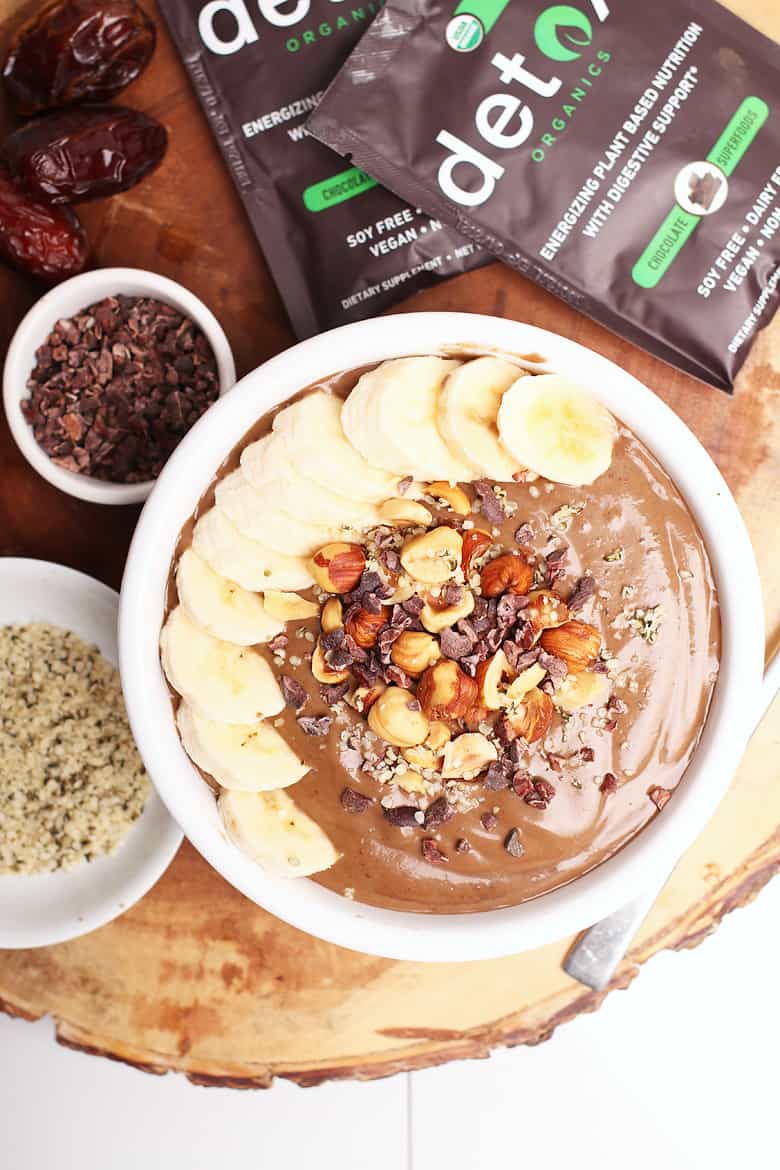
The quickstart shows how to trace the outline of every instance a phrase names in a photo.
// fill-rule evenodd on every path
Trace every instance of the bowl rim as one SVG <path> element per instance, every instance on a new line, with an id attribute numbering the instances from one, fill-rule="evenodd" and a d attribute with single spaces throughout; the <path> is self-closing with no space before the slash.
<path id="1" fill-rule="evenodd" d="M 89 866 L 80 865 L 75 870 L 34 875 L 0 875 L 0 882 L 18 883 L 28 887 L 43 884 L 42 899 L 49 899 L 52 883 L 65 883 L 60 915 L 53 929 L 27 919 L 22 927 L 14 927 L 0 921 L 0 949 L 26 949 L 52 945 L 72 940 L 110 923 L 141 900 L 167 870 L 182 842 L 182 832 L 153 785 L 143 811 L 116 852 L 108 856 L 97 857 Z M 73 629 L 77 622 L 71 625 L 41 613 L 31 617 L 22 616 L 28 607 L 32 579 L 40 579 L 49 596 L 53 588 L 73 600 L 67 603 L 73 612 L 77 608 L 81 626 L 101 627 L 104 637 L 82 630 L 79 636 L 96 643 L 102 655 L 118 666 L 118 644 L 116 621 L 119 605 L 119 594 L 106 584 L 81 571 L 58 563 L 31 557 L 0 557 L 0 583 L 15 582 L 13 600 L 20 603 L 19 621 L 49 621 L 63 628 Z M 114 616 L 108 633 L 104 619 L 89 617 L 96 611 Z M 129 845 L 134 866 L 124 871 L 128 861 L 124 845 Z M 92 892 L 87 900 L 83 889 L 87 886 Z M 26 581 L 27 589 L 20 593 L 18 587 Z M 154 830 L 150 844 L 148 835 L 150 825 Z"/>
<path id="2" fill-rule="evenodd" d="M 16 444 L 31 466 L 53 486 L 70 495 L 91 502 L 116 505 L 139 503 L 146 499 L 154 486 L 154 480 L 131 484 L 112 483 L 95 479 L 57 466 L 39 445 L 21 411 L 21 402 L 29 396 L 26 383 L 34 364 L 34 353 L 58 319 L 71 315 L 103 297 L 120 293 L 133 296 L 151 296 L 171 304 L 187 315 L 203 330 L 214 352 L 219 375 L 219 396 L 223 395 L 235 384 L 236 374 L 233 354 L 225 332 L 216 317 L 201 299 L 178 282 L 149 270 L 127 267 L 110 267 L 83 272 L 53 287 L 31 306 L 15 330 L 7 351 L 3 369 L 3 402 L 8 423 Z"/>
<path id="3" fill-rule="evenodd" d="M 763 611 L 759 579 L 749 536 L 731 493 L 708 453 L 680 418 L 654 393 L 612 361 L 574 341 L 524 323 L 480 315 L 424 312 L 379 318 L 345 326 L 297 344 L 256 369 L 192 428 L 170 459 L 142 513 L 127 560 L 120 601 L 120 665 L 129 717 L 140 751 L 162 797 L 192 843 L 229 882 L 267 911 L 309 934 L 349 948 L 386 957 L 418 961 L 452 961 L 494 958 L 542 945 L 591 925 L 667 875 L 707 822 L 728 787 L 752 729 L 764 662 Z M 380 909 L 355 902 L 311 882 L 270 880 L 229 842 L 214 807 L 213 816 L 193 788 L 194 781 L 206 788 L 180 746 L 166 690 L 167 714 L 160 716 L 160 700 L 164 690 L 157 643 L 163 610 L 163 587 L 178 530 L 221 462 L 259 416 L 301 389 L 337 371 L 404 354 L 457 350 L 545 355 L 546 361 L 525 360 L 529 369 L 569 372 L 617 414 L 657 456 L 674 480 L 700 526 L 718 587 L 722 628 L 720 674 L 701 739 L 674 801 L 614 856 L 567 885 L 518 906 L 463 915 L 422 914 Z"/>

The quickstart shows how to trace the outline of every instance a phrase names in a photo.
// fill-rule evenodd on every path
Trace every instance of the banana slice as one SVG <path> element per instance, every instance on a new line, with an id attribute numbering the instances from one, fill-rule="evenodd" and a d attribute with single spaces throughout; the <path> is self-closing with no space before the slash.
<path id="1" fill-rule="evenodd" d="M 327 869 L 338 860 L 339 855 L 322 829 L 283 791 L 252 793 L 225 789 L 220 795 L 218 803 L 228 835 L 239 849 L 256 862 L 272 877 L 302 877 Z"/>
<path id="2" fill-rule="evenodd" d="M 436 425 L 439 393 L 444 380 L 461 363 L 432 356 L 391 359 L 361 377 L 342 407 L 341 420 L 347 438 L 371 464 L 401 476 L 410 475 L 421 480 L 469 481 L 475 478 L 473 471 L 450 451 Z"/>
<path id="3" fill-rule="evenodd" d="M 247 447 L 241 455 L 241 470 L 257 492 L 257 506 L 266 511 L 282 511 L 307 524 L 334 527 L 342 531 L 346 528 L 364 529 L 378 523 L 378 513 L 375 505 L 364 500 L 350 498 L 333 489 L 333 485 L 342 486 L 337 475 L 329 489 L 304 476 L 292 461 L 280 465 L 272 446 L 280 443 L 279 436 L 272 434 Z M 272 450 L 272 458 L 267 459 L 268 450 Z M 305 467 L 305 457 L 300 462 Z"/>
<path id="4" fill-rule="evenodd" d="M 187 614 L 195 623 L 212 636 L 237 645 L 246 646 L 269 641 L 284 629 L 283 623 L 268 613 L 260 596 L 218 575 L 189 548 L 182 554 L 177 568 L 176 583 L 180 603 Z"/>
<path id="5" fill-rule="evenodd" d="M 437 422 L 443 438 L 456 457 L 471 467 L 477 474 L 499 482 L 508 482 L 525 468 L 510 454 L 499 439 L 497 417 L 503 394 L 525 374 L 518 366 L 500 358 L 487 356 L 464 363 L 450 373 L 444 381 L 438 403 Z"/>
<path id="6" fill-rule="evenodd" d="M 305 589 L 313 584 L 306 558 L 284 555 L 259 541 L 252 540 L 241 534 L 219 507 L 213 507 L 197 521 L 193 531 L 192 544 L 193 551 L 221 576 L 235 582 L 250 591 Z"/>
<path id="7" fill-rule="evenodd" d="M 342 530 L 332 526 L 308 524 L 280 510 L 268 507 L 265 495 L 248 482 L 241 470 L 237 469 L 218 483 L 215 494 L 216 504 L 243 535 L 251 539 L 261 541 L 278 552 L 295 556 L 309 556 L 321 546 L 342 536 Z M 312 491 L 319 490 L 313 486 Z"/>
<path id="8" fill-rule="evenodd" d="M 182 700 L 177 713 L 177 724 L 184 748 L 194 763 L 212 776 L 224 788 L 253 792 L 276 790 L 290 786 L 302 778 L 309 770 L 277 731 L 266 723 L 230 724 L 205 719 L 186 702 Z"/>
<path id="9" fill-rule="evenodd" d="M 306 477 L 328 489 L 338 488 L 339 493 L 353 499 L 376 503 L 397 494 L 398 477 L 369 464 L 348 441 L 342 428 L 341 417 L 342 399 L 317 391 L 281 411 L 274 420 L 273 431 L 283 443 L 291 462 L 305 470 Z"/>
<path id="10" fill-rule="evenodd" d="M 163 669 L 170 684 L 201 716 L 218 722 L 247 724 L 277 714 L 284 706 L 283 697 L 270 666 L 257 651 L 219 640 L 206 633 L 188 617 L 180 604 L 169 615 L 160 637 L 161 658 Z"/>
<path id="11" fill-rule="evenodd" d="M 543 374 L 519 379 L 503 396 L 498 414 L 499 433 L 502 443 L 519 462 L 551 481 L 577 486 L 593 483 L 610 466 L 616 433 L 615 421 L 607 409 L 584 389 L 561 375 Z"/>

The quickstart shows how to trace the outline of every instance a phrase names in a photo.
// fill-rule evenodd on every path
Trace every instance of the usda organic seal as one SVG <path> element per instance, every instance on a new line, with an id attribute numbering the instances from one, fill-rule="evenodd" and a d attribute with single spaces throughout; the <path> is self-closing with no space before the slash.
<path id="1" fill-rule="evenodd" d="M 446 41 L 450 48 L 458 52 L 470 52 L 479 46 L 484 38 L 484 29 L 480 19 L 470 14 L 465 13 L 456 16 L 448 23 L 445 33 Z"/>

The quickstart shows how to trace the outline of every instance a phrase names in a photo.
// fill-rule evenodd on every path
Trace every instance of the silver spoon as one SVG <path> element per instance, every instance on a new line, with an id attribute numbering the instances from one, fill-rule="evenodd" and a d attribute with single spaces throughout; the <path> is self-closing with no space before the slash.
<path id="1" fill-rule="evenodd" d="M 602 991 L 607 987 L 639 928 L 671 875 L 670 873 L 660 883 L 656 884 L 635 899 L 595 924 L 583 933 L 570 950 L 562 966 L 568 975 L 595 991 Z M 767 667 L 762 685 L 758 719 L 753 730 L 755 732 L 780 689 L 780 652 L 777 651 Z"/>

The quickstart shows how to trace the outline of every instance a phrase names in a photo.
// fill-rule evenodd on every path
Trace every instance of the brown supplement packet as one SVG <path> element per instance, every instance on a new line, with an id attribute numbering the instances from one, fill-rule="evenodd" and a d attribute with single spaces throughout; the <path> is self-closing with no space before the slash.
<path id="1" fill-rule="evenodd" d="M 354 5 L 331 0 L 159 0 L 161 8 L 244 204 L 298 337 L 377 314 L 395 302 L 442 279 L 485 263 L 488 257 L 452 229 L 409 206 L 310 137 L 304 121 L 381 5 L 375 0 Z"/>
<path id="2" fill-rule="evenodd" d="M 622 0 L 577 0 L 572 4 L 547 4 L 542 0 L 389 0 L 309 120 L 311 132 L 404 198 L 442 220 L 602 324 L 700 379 L 729 391 L 757 330 L 768 322 L 777 304 L 780 264 L 780 48 L 712 0 Z"/>

